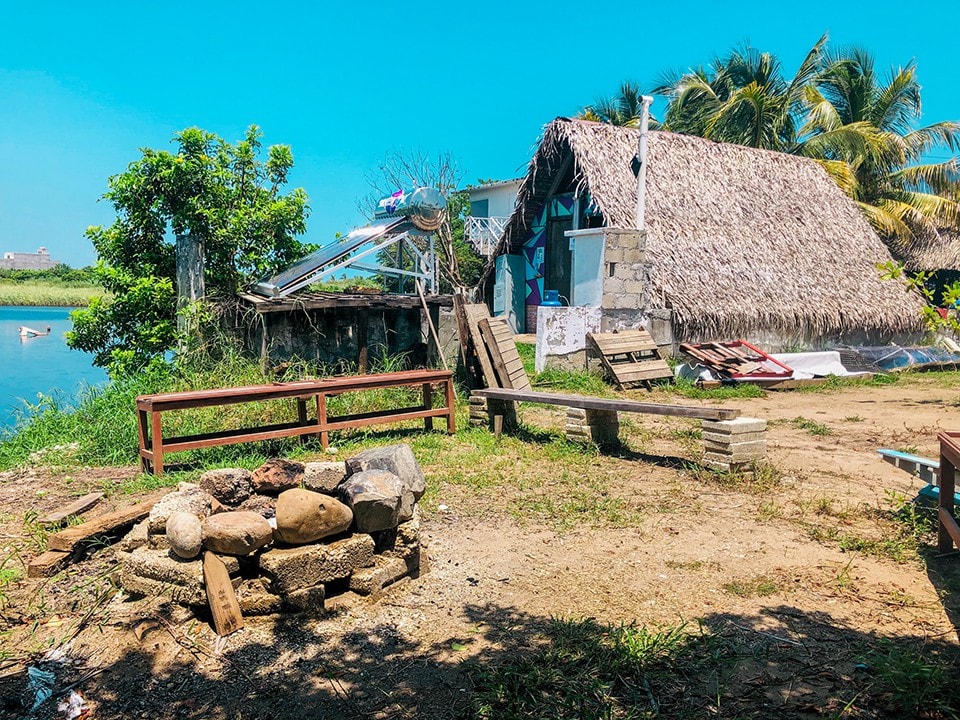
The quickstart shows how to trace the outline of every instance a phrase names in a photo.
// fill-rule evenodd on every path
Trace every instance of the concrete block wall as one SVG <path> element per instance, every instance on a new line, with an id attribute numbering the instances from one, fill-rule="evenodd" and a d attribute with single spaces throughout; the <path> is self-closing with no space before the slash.
<path id="1" fill-rule="evenodd" d="M 646 258 L 646 232 L 634 229 L 607 228 L 605 232 L 604 269 L 602 304 L 602 309 L 618 309 L 641 310 L 649 307 L 651 303 L 651 291 L 649 279 L 650 266 Z"/>

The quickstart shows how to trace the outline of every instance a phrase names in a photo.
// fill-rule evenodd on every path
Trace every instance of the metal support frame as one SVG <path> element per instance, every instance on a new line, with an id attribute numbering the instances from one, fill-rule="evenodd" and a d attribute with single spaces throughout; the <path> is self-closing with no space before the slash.
<path id="1" fill-rule="evenodd" d="M 437 292 L 437 260 L 434 248 L 433 235 L 430 236 L 429 250 L 422 252 L 409 240 L 413 233 L 407 231 L 387 238 L 352 257 L 325 268 L 320 268 L 286 288 L 278 297 L 284 297 L 334 274 L 340 270 L 348 267 L 401 277 L 409 276 L 423 280 L 432 294 Z M 358 262 L 399 243 L 398 260 L 402 259 L 404 249 L 408 250 L 420 271 L 410 271 L 379 264 L 368 266 Z"/>

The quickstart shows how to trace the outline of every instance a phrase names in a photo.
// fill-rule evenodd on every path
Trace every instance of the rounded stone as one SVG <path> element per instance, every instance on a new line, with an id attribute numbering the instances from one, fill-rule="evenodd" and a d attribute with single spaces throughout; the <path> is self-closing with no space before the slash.
<path id="1" fill-rule="evenodd" d="M 262 494 L 276 494 L 283 491 L 300 486 L 304 472 L 304 463 L 278 458 L 267 460 L 261 467 L 253 471 L 251 479 L 253 491 Z"/>
<path id="2" fill-rule="evenodd" d="M 193 513 L 180 511 L 176 511 L 171 513 L 166 522 L 166 536 L 172 551 L 181 558 L 192 559 L 199 555 L 202 547 L 202 528 L 200 519 Z"/>
<path id="3" fill-rule="evenodd" d="M 210 516 L 214 498 L 208 493 L 197 485 L 189 483 L 180 483 L 176 491 L 167 494 L 154 504 L 150 512 L 148 526 L 150 533 L 159 534 L 164 533 L 168 517 L 174 512 L 189 512 L 201 518 Z"/>
<path id="4" fill-rule="evenodd" d="M 277 501 L 276 510 L 276 527 L 275 536 L 280 540 L 289 544 L 304 544 L 347 531 L 353 520 L 353 514 L 350 508 L 333 497 L 324 494 L 302 489 L 291 489 L 281 493 Z"/>
<path id="5" fill-rule="evenodd" d="M 247 511 L 233 511 L 213 515 L 205 519 L 202 524 L 203 545 L 207 549 L 217 553 L 238 556 L 248 555 L 272 541 L 272 529 L 268 521 L 258 513 Z"/>
<path id="6" fill-rule="evenodd" d="M 357 530 L 367 533 L 385 530 L 396 527 L 400 521 L 400 514 L 406 488 L 401 479 L 392 473 L 384 470 L 368 470 L 353 474 L 339 486 L 340 498 L 352 509 Z"/>
<path id="7" fill-rule="evenodd" d="M 240 468 L 221 468 L 208 471 L 202 474 L 199 481 L 199 486 L 221 502 L 228 505 L 238 505 L 250 497 L 253 488 L 252 481 L 252 473 L 248 470 Z"/>

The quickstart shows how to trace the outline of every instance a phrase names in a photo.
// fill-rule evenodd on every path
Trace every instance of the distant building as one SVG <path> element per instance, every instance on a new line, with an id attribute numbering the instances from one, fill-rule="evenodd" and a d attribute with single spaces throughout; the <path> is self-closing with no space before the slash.
<path id="1" fill-rule="evenodd" d="M 477 253 L 489 258 L 502 235 L 507 221 L 513 212 L 518 191 L 524 178 L 489 183 L 475 187 L 466 188 L 470 201 L 470 214 L 465 220 L 465 230 L 466 238 L 473 246 Z"/>
<path id="2" fill-rule="evenodd" d="M 61 263 L 52 259 L 48 251 L 45 247 L 40 247 L 36 253 L 14 252 L 5 252 L 0 263 L 0 269 L 11 270 L 46 270 L 54 268 Z"/>

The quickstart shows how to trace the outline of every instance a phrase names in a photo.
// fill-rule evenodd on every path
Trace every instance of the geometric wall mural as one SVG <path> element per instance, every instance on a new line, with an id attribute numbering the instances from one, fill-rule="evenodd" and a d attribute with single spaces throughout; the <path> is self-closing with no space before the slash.
<path id="1" fill-rule="evenodd" d="M 524 242 L 522 251 L 525 259 L 526 299 L 526 305 L 541 305 L 543 294 L 544 256 L 546 244 L 546 229 L 548 218 L 559 218 L 572 216 L 574 207 L 574 193 L 565 193 L 552 198 L 540 208 L 535 216 L 531 227 Z"/>

